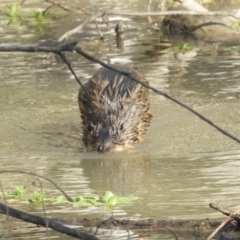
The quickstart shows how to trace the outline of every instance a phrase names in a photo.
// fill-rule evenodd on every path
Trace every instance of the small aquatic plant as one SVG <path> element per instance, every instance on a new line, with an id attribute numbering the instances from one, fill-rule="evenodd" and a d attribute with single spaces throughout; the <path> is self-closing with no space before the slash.
<path id="1" fill-rule="evenodd" d="M 23 185 L 19 186 L 17 186 L 13 192 L 8 192 L 0 193 L 0 197 L 2 197 L 10 199 L 12 198 L 13 199 L 22 198 L 24 195 L 26 191 L 26 187 Z"/>
<path id="2" fill-rule="evenodd" d="M 25 15 L 24 17 L 26 18 L 23 20 L 30 19 L 32 20 L 27 21 L 31 26 L 35 26 L 35 33 L 39 35 L 41 35 L 45 32 L 47 20 L 48 19 L 50 18 L 51 14 L 44 11 L 36 11 L 29 13 L 33 16 Z M 20 10 L 22 9 L 22 5 L 20 4 L 12 4 L 6 6 L 5 14 L 3 14 L 9 18 L 8 25 L 17 26 L 18 26 L 22 23 L 21 18 L 23 18 L 23 16 L 21 16 L 20 18 Z"/>
<path id="3" fill-rule="evenodd" d="M 13 191 L 12 196 L 16 197 L 17 198 L 21 198 L 25 195 L 26 191 L 26 186 L 22 185 L 17 187 L 16 186 L 14 193 Z"/>
<path id="4" fill-rule="evenodd" d="M 240 22 L 236 22 L 230 25 L 231 30 L 232 29 L 236 30 L 240 30 Z"/>
<path id="5" fill-rule="evenodd" d="M 192 48 L 189 43 L 185 43 L 181 42 L 179 44 L 178 42 L 175 48 L 178 52 L 185 53 L 191 50 Z"/>
<path id="6" fill-rule="evenodd" d="M 104 196 L 104 197 L 95 196 L 93 197 L 77 197 L 74 201 L 73 205 L 74 207 L 87 206 L 106 206 L 106 210 L 112 212 L 110 211 L 114 211 L 118 206 L 123 205 L 130 203 L 135 200 L 139 198 L 137 197 L 119 197 L 113 194 L 112 192 L 108 191 L 107 191 Z"/>
<path id="7" fill-rule="evenodd" d="M 103 205 L 103 203 L 100 198 L 101 197 L 96 196 L 90 197 L 78 196 L 80 197 L 76 197 L 73 203 L 73 207 L 83 207 L 94 206 L 98 206 Z"/>
<path id="8" fill-rule="evenodd" d="M 29 203 L 33 203 L 36 204 L 43 203 L 46 199 L 47 201 L 46 197 L 46 194 L 41 192 L 35 192 L 34 195 L 34 197 L 29 199 L 28 200 Z"/>
<path id="9" fill-rule="evenodd" d="M 33 204 L 37 206 L 43 203 L 46 205 L 47 203 L 54 204 L 72 204 L 73 207 L 83 207 L 96 206 L 94 207 L 102 206 L 106 206 L 106 210 L 109 211 L 113 211 L 119 206 L 128 204 L 139 198 L 137 197 L 121 197 L 114 195 L 111 191 L 107 191 L 103 197 L 97 196 L 79 196 L 75 198 L 73 202 L 69 202 L 66 198 L 62 196 L 58 196 L 54 198 L 48 198 L 46 197 L 46 193 L 42 192 L 34 192 L 33 197 L 27 198 L 25 194 L 27 190 L 25 186 L 21 185 L 21 186 L 16 187 L 14 191 L 12 192 L 8 192 L 0 193 L 0 197 L 3 197 L 11 200 L 12 199 L 21 199 L 21 202 L 25 204 L 28 203 Z"/>
<path id="10" fill-rule="evenodd" d="M 34 19 L 31 23 L 34 25 L 42 24 L 46 23 L 46 21 L 50 16 L 50 14 L 48 13 L 43 12 L 45 11 L 38 11 L 33 13 L 35 14 L 33 15 Z"/>
<path id="11" fill-rule="evenodd" d="M 7 10 L 6 15 L 11 18 L 14 18 L 19 17 L 19 13 L 22 6 L 18 4 L 10 4 L 12 5 L 7 5 Z"/>
<path id="12" fill-rule="evenodd" d="M 124 205 L 132 202 L 133 201 L 138 199 L 138 197 L 119 197 L 113 194 L 112 192 L 108 191 L 107 191 L 104 196 L 103 201 L 104 201 L 106 206 L 106 210 L 112 212 L 110 211 L 114 211 L 119 205 Z"/>
<path id="13" fill-rule="evenodd" d="M 20 25 L 20 19 L 21 21 L 19 13 L 22 6 L 18 4 L 10 4 L 12 5 L 7 5 L 7 12 L 6 10 L 5 15 L 9 18 L 8 25 L 13 25 L 17 26 Z"/>
<path id="14" fill-rule="evenodd" d="M 47 26 L 47 21 L 50 17 L 51 15 L 48 13 L 43 12 L 45 11 L 36 11 L 38 12 L 34 12 L 33 17 L 34 18 L 30 21 L 30 25 L 35 27 L 35 33 L 39 35 L 45 34 L 44 33 Z"/>

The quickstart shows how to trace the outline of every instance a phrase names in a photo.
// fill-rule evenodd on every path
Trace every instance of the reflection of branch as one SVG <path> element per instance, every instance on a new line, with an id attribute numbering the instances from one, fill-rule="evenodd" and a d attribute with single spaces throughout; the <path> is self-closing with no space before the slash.
<path id="1" fill-rule="evenodd" d="M 145 234 L 156 229 L 165 229 L 169 232 L 174 236 L 175 240 L 178 240 L 178 238 L 175 232 L 168 227 L 164 226 L 159 226 L 158 224 L 154 224 L 154 222 L 151 227 L 146 230 L 144 230 L 141 234 L 140 233 L 138 237 L 139 239 L 142 238 L 143 235 L 147 235 Z"/>
<path id="2" fill-rule="evenodd" d="M 139 83 L 140 84 L 145 87 L 152 90 L 153 92 L 157 93 L 174 102 L 182 107 L 186 109 L 207 123 L 226 136 L 235 141 L 239 143 L 240 143 L 240 139 L 229 133 L 217 125 L 213 122 L 202 115 L 187 105 L 173 97 L 172 97 L 166 93 L 159 90 L 139 80 L 132 76 L 130 72 L 122 71 L 117 69 L 112 65 L 107 64 L 83 51 L 80 47 L 76 47 L 76 42 L 68 44 L 55 47 L 33 46 L 1 46 L 0 44 L 0 51 L 12 51 L 35 52 L 52 52 L 59 55 L 63 60 L 66 63 L 67 59 L 65 58 L 63 59 L 63 51 L 74 51 L 78 53 L 84 57 L 101 65 L 116 72 L 120 73 Z M 74 75 L 76 80 L 81 85 L 80 81 L 76 75 L 75 73 Z M 71 72 L 74 69 L 70 68 L 69 68 Z M 70 63 L 68 62 L 67 66 L 69 67 Z"/>
<path id="3" fill-rule="evenodd" d="M 21 211 L 15 209 L 7 206 L 1 203 L 0 204 L 0 213 L 4 214 L 8 214 L 9 216 L 14 217 L 20 219 L 24 221 L 43 226 L 49 225 L 47 226 L 57 231 L 68 235 L 69 236 L 85 240 L 99 240 L 99 239 L 92 235 L 70 228 L 67 227 L 49 218 L 42 218 L 42 217 L 31 214 Z"/>

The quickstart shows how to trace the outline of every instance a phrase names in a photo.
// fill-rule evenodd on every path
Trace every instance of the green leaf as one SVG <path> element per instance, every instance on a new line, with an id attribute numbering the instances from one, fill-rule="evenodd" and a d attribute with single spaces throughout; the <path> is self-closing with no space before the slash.
<path id="1" fill-rule="evenodd" d="M 134 196 L 130 197 L 119 197 L 118 199 L 118 203 L 121 204 L 125 204 L 132 203 L 130 202 L 140 199 L 137 197 Z"/>
<path id="2" fill-rule="evenodd" d="M 106 191 L 104 198 L 106 202 L 107 201 L 113 196 L 115 195 L 111 192 L 110 191 Z"/>
<path id="3" fill-rule="evenodd" d="M 42 193 L 36 192 L 35 191 L 34 196 L 35 197 L 28 199 L 29 203 L 42 203 L 46 200 L 47 200 L 45 197 L 45 193 Z"/>
<path id="4" fill-rule="evenodd" d="M 7 198 L 9 197 L 9 193 L 5 192 L 1 192 L 0 195 L 0 197 L 4 198 L 2 197 Z"/>
<path id="5" fill-rule="evenodd" d="M 239 30 L 240 28 L 240 22 L 236 22 L 232 24 L 231 24 L 230 28 L 234 30 Z"/>
<path id="6" fill-rule="evenodd" d="M 21 5 L 17 4 L 10 4 L 12 5 L 8 5 L 7 8 L 8 11 L 7 11 L 6 15 L 10 17 L 11 18 L 18 16 L 19 12 L 21 8 Z"/>
<path id="7" fill-rule="evenodd" d="M 25 194 L 26 190 L 26 187 L 24 185 L 16 187 L 14 193 L 13 191 L 13 196 L 17 197 L 21 197 Z"/>
<path id="8" fill-rule="evenodd" d="M 116 205 L 118 203 L 118 199 L 117 196 L 114 195 L 108 199 L 108 204 L 111 205 Z"/>
<path id="9" fill-rule="evenodd" d="M 46 23 L 48 18 L 50 18 L 51 15 L 49 13 L 45 13 L 42 11 L 37 11 L 39 12 L 34 12 L 33 17 L 34 19 L 30 22 L 30 26 L 31 25 L 35 26 L 40 24 L 44 24 Z"/>
<path id="10" fill-rule="evenodd" d="M 112 212 L 116 210 L 117 209 L 117 205 L 106 205 L 106 211 L 108 212 Z"/>
<path id="11" fill-rule="evenodd" d="M 59 196 L 54 199 L 53 200 L 53 204 L 57 204 L 68 203 L 68 201 L 65 197 L 61 196 Z"/>

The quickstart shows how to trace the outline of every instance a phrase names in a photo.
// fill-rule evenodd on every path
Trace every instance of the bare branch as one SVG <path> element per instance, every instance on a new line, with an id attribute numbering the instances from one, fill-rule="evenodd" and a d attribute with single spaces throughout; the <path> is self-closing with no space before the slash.
<path id="1" fill-rule="evenodd" d="M 43 226 L 46 226 L 48 222 L 48 227 L 49 227 L 57 231 L 79 239 L 88 240 L 99 240 L 98 238 L 92 235 L 70 228 L 67 227 L 49 218 L 44 218 L 36 215 L 25 213 L 27 212 L 20 211 L 10 207 L 4 204 L 0 203 L 0 213 L 5 214 L 9 214 L 9 216 L 14 217 L 20 219 L 24 221 Z"/>
<path id="2" fill-rule="evenodd" d="M 232 219 L 230 216 L 228 217 L 215 229 L 213 233 L 211 233 L 209 237 L 208 236 L 207 240 L 211 240 L 224 226 L 232 220 Z"/>
<path id="3" fill-rule="evenodd" d="M 210 203 L 209 206 L 214 209 L 218 211 L 219 211 L 225 215 L 229 216 L 230 215 L 234 214 L 235 212 L 235 217 L 239 218 L 240 221 L 240 215 L 237 215 L 236 212 L 237 210 L 230 207 L 225 204 L 215 203 Z"/>
<path id="4" fill-rule="evenodd" d="M 232 208 L 223 204 L 214 203 L 210 203 L 209 206 L 214 209 L 219 211 L 228 216 L 214 231 L 207 239 L 207 240 L 211 240 L 222 228 L 230 222 L 235 219 L 235 220 L 239 221 L 240 219 L 240 209 L 235 210 Z"/>
<path id="5" fill-rule="evenodd" d="M 216 124 L 199 113 L 187 105 L 173 97 L 172 97 L 166 93 L 159 90 L 133 77 L 130 72 L 121 71 L 115 68 L 114 66 L 107 64 L 83 51 L 80 47 L 75 47 L 77 43 L 76 42 L 68 44 L 55 47 L 31 46 L 28 47 L 24 46 L 1 46 L 0 44 L 0 51 L 13 51 L 36 52 L 52 52 L 59 55 L 63 60 L 66 64 L 66 58 L 64 57 L 63 56 L 62 52 L 65 51 L 74 51 L 78 53 L 91 61 L 93 61 L 105 67 L 122 74 L 137 82 L 143 86 L 153 91 L 154 92 L 159 94 L 174 102 L 182 107 L 186 109 L 207 123 L 226 136 L 235 141 L 239 143 L 240 143 L 240 139 L 239 139 L 233 135 L 223 129 Z M 76 81 L 77 81 L 81 84 L 79 80 L 76 76 L 76 74 L 74 74 Z M 74 70 L 70 68 L 69 68 L 71 72 Z M 68 68 L 70 64 L 70 63 L 67 64 Z M 2 172 L 4 171 L 0 171 L 0 173 Z"/>
<path id="6" fill-rule="evenodd" d="M 99 11 L 101 12 L 98 12 L 94 14 L 90 17 L 85 20 L 85 21 L 75 28 L 67 32 L 58 39 L 58 42 L 63 42 L 71 36 L 79 32 L 80 32 L 81 29 L 89 23 L 89 22 L 94 21 L 99 17 L 100 17 L 104 15 L 104 11 Z"/>
<path id="7" fill-rule="evenodd" d="M 47 2 L 51 4 L 47 9 L 52 8 L 50 7 L 56 6 L 63 9 L 63 10 L 73 12 L 71 11 L 70 10 L 65 7 L 68 6 L 69 6 L 82 12 L 88 15 L 91 15 L 91 13 L 86 10 L 85 9 L 78 6 L 77 5 L 66 2 L 56 2 L 49 0 L 44 0 Z"/>

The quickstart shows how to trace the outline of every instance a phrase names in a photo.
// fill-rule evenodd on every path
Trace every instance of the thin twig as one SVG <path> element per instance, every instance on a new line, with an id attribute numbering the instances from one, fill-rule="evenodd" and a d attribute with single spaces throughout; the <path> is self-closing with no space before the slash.
<path id="1" fill-rule="evenodd" d="M 47 238 L 48 240 L 50 239 L 49 232 L 48 224 L 48 220 L 45 207 L 44 200 L 44 198 L 42 202 L 41 201 L 42 208 L 44 215 L 44 216 L 46 220 L 46 226 Z M 38 178 L 34 180 L 32 184 L 35 186 L 36 186 L 36 182 L 38 182 L 40 186 L 41 195 L 42 193 L 43 195 L 43 190 L 42 183 L 39 178 Z"/>
<path id="2" fill-rule="evenodd" d="M 171 233 L 172 233 L 172 234 L 175 238 L 175 240 L 178 240 L 178 238 L 174 231 L 173 231 L 169 228 L 165 226 L 154 226 L 154 223 L 151 227 L 150 225 L 150 228 L 147 229 L 142 232 L 138 237 L 139 238 L 140 238 L 147 233 L 156 229 L 165 229 Z"/>
<path id="3" fill-rule="evenodd" d="M 214 231 L 207 239 L 207 240 L 211 240 L 223 227 L 236 218 L 239 219 L 239 217 L 240 209 L 238 209 L 236 210 L 221 223 Z M 236 216 L 237 214 L 237 218 Z"/>
<path id="4" fill-rule="evenodd" d="M 44 0 L 47 2 L 51 4 L 53 4 L 47 8 L 48 9 L 54 6 L 56 6 L 60 8 L 61 8 L 66 11 L 72 12 L 74 12 L 66 8 L 66 6 L 69 6 L 82 12 L 88 15 L 90 15 L 92 14 L 83 8 L 78 6 L 78 5 L 67 3 L 69 2 L 56 2 L 49 0 Z M 44 10 L 46 11 L 46 9 Z"/>
<path id="5" fill-rule="evenodd" d="M 210 234 L 210 235 L 207 239 L 207 240 L 211 240 L 224 226 L 228 223 L 233 220 L 233 218 L 229 216 L 214 230 L 214 232 Z"/>
<path id="6" fill-rule="evenodd" d="M 74 34 L 79 33 L 81 29 L 89 23 L 89 22 L 94 21 L 99 17 L 100 17 L 105 13 L 101 11 L 102 12 L 98 12 L 85 20 L 85 21 L 75 28 L 69 31 L 68 31 L 61 36 L 58 40 L 58 42 L 63 42 L 67 39 Z"/>
<path id="7" fill-rule="evenodd" d="M 238 209 L 236 210 L 224 204 L 216 203 L 210 203 L 209 206 L 214 209 L 217 210 L 226 215 L 228 215 L 228 216 L 214 231 L 207 239 L 208 240 L 212 239 L 226 224 L 235 219 L 238 221 L 239 221 L 240 217 L 240 209 Z"/>
<path id="8" fill-rule="evenodd" d="M 26 174 L 39 177 L 40 178 L 44 179 L 48 181 L 53 184 L 55 188 L 56 188 L 65 196 L 68 201 L 73 202 L 73 199 L 65 193 L 65 191 L 60 188 L 54 181 L 49 178 L 45 177 L 41 175 L 29 172 L 17 170 L 2 170 L 4 171 L 0 171 L 0 174 L 5 173 L 15 173 Z"/>
<path id="9" fill-rule="evenodd" d="M 131 76 L 131 74 L 124 71 L 121 71 L 117 69 L 113 66 L 107 64 L 96 58 L 91 56 L 78 47 L 76 47 L 75 50 L 77 52 L 86 58 L 93 61 L 98 63 L 105 67 L 115 71 L 129 77 L 131 79 L 137 82 L 147 88 L 152 90 L 152 91 L 157 93 L 169 99 L 174 102 L 193 113 L 193 114 L 197 116 L 201 119 L 206 122 L 219 131 L 230 138 L 239 143 L 240 143 L 240 139 L 229 133 L 214 123 L 210 120 L 205 117 L 201 114 L 196 111 L 187 105 L 164 92 L 161 91 L 151 86 L 146 83 L 139 80 Z"/>
<path id="10" fill-rule="evenodd" d="M 147 11 L 150 12 L 151 8 L 152 0 L 149 0 L 148 7 Z M 152 20 L 151 16 L 147 16 L 149 24 L 152 24 Z"/>
<path id="11" fill-rule="evenodd" d="M 96 21 L 94 20 L 95 25 L 100 36 L 100 39 L 103 40 L 103 35 Z"/>
<path id="12" fill-rule="evenodd" d="M 76 81 L 78 82 L 85 93 L 89 101 L 93 101 L 92 100 L 89 95 L 84 86 L 77 76 L 75 72 L 71 66 L 71 65 L 64 54 L 61 52 L 57 54 L 62 58 L 63 62 L 67 65 L 70 71 L 73 75 L 74 76 Z M 100 118 L 105 125 L 106 126 L 107 126 L 106 122 L 101 113 L 100 114 L 100 110 L 97 108 L 96 107 L 98 116 Z"/>
<path id="13" fill-rule="evenodd" d="M 240 143 L 240 139 L 229 133 L 204 116 L 193 109 L 187 105 L 173 97 L 172 97 L 166 93 L 159 90 L 151 86 L 146 83 L 139 80 L 131 76 L 131 73 L 129 72 L 119 70 L 112 65 L 107 64 L 83 51 L 80 47 L 74 47 L 76 46 L 76 42 L 68 44 L 55 47 L 32 46 L 27 47 L 25 46 L 0 46 L 0 51 L 15 51 L 36 52 L 52 52 L 61 56 L 63 51 L 74 51 L 78 53 L 91 61 L 98 63 L 103 66 L 107 68 L 122 74 L 137 82 L 143 86 L 153 91 L 154 92 L 159 94 L 174 102 L 184 108 L 191 112 L 202 120 L 204 121 L 229 138 L 239 143 Z M 73 71 L 74 73 L 73 69 L 69 68 L 71 72 Z M 68 68 L 71 64 L 67 64 Z M 75 77 L 77 81 L 78 78 Z"/>

